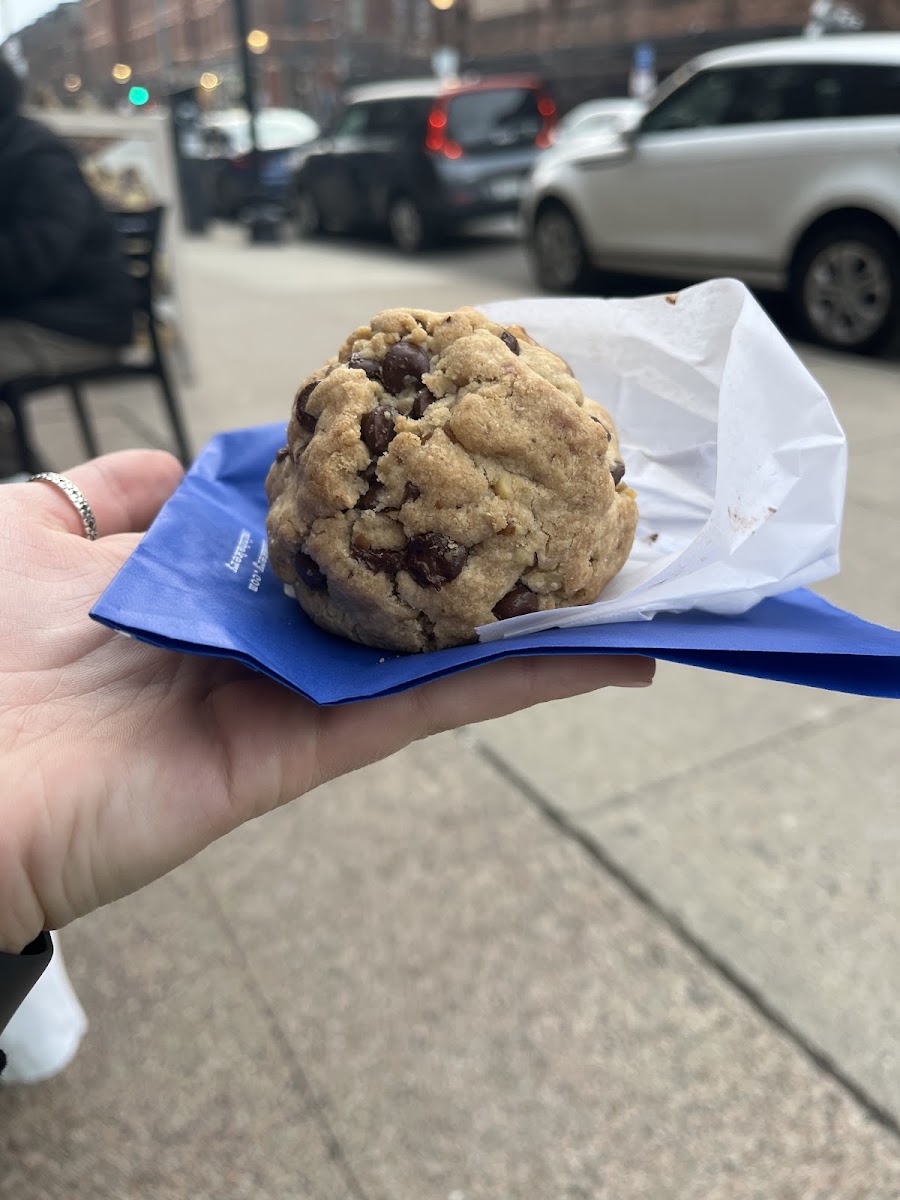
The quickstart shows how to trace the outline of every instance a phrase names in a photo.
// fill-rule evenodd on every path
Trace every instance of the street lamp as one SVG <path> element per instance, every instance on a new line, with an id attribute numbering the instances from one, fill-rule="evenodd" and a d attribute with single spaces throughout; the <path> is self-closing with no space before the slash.
<path id="1" fill-rule="evenodd" d="M 123 84 L 128 82 L 132 76 L 133 72 L 129 64 L 122 63 L 116 63 L 112 68 L 111 74 L 114 80 L 118 83 Z"/>
<path id="2" fill-rule="evenodd" d="M 82 86 L 82 80 L 80 75 L 76 74 L 67 74 L 64 79 L 64 87 L 66 91 L 73 94 L 78 92 Z"/>
<path id="3" fill-rule="evenodd" d="M 279 233 L 279 221 L 265 203 L 262 193 L 261 169 L 257 131 L 257 98 L 251 54 L 262 54 L 269 46 L 269 35 L 260 29 L 250 29 L 247 12 L 247 0 L 232 0 L 235 20 L 243 86 L 244 103 L 248 112 L 250 140 L 250 172 L 251 198 L 249 202 L 247 223 L 250 240 L 254 242 L 272 242 L 277 240 Z"/>
<path id="4" fill-rule="evenodd" d="M 199 82 L 202 89 L 206 91 L 212 91 L 220 84 L 220 77 L 215 73 L 210 71 L 206 71 L 201 74 Z"/>
<path id="5" fill-rule="evenodd" d="M 457 76 L 462 55 L 462 20 L 466 12 L 462 5 L 457 5 L 457 0 L 429 0 L 436 13 L 434 25 L 435 48 L 432 57 L 432 70 L 441 79 L 446 80 Z"/>

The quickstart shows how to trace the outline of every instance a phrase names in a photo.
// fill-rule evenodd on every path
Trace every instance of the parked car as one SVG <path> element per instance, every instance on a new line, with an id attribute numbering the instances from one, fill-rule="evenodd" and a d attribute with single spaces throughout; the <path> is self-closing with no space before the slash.
<path id="1" fill-rule="evenodd" d="M 623 132 L 637 124 L 645 112 L 647 106 L 643 101 L 625 98 L 613 98 L 589 101 L 578 105 L 561 118 L 554 135 L 554 144 L 599 132 Z"/>
<path id="2" fill-rule="evenodd" d="M 292 188 L 292 209 L 299 236 L 310 237 L 323 231 L 340 232 L 386 230 L 398 247 L 410 253 L 419 250 L 432 239 L 480 217 L 517 211 L 529 173 L 541 151 L 549 146 L 557 115 L 553 102 L 534 79 L 513 76 L 478 79 L 447 86 L 435 79 L 361 87 L 352 93 L 329 134 L 306 150 L 296 171 Z"/>
<path id="3" fill-rule="evenodd" d="M 737 47 L 704 55 L 677 72 L 662 88 L 635 130 L 622 136 L 611 132 L 561 144 L 537 165 L 523 203 L 528 239 L 538 281 L 553 292 L 577 289 L 594 268 L 692 280 L 730 274 L 762 288 L 788 291 L 806 336 L 835 347 L 867 352 L 884 345 L 898 325 L 900 303 L 900 35 L 885 33 L 784 40 Z"/>
<path id="4" fill-rule="evenodd" d="M 250 151 L 251 145 L 249 116 L 244 108 L 210 112 L 205 121 L 205 137 L 208 158 L 213 160 L 211 188 L 213 209 L 217 216 L 228 220 L 239 216 L 251 193 Z M 296 164 L 295 150 L 317 139 L 320 132 L 317 122 L 309 115 L 299 110 L 276 108 L 263 108 L 257 115 L 257 140 L 260 153 L 261 183 L 264 197 L 277 203 L 285 204 L 293 168 Z"/>

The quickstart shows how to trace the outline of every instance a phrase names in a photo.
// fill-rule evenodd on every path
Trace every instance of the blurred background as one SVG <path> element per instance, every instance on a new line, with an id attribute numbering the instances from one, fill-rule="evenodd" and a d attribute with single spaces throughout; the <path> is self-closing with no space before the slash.
<path id="1" fill-rule="evenodd" d="M 900 904 L 895 704 L 663 665 L 651 693 L 585 697 L 436 739 L 322 790 L 230 837 L 167 879 L 63 932 L 62 945 L 92 1028 L 73 1066 L 45 1085 L 0 1088 L 0 1198 L 251 1197 L 255 1200 L 893 1200 L 900 1195 Z M 92 451 L 157 444 L 188 460 L 219 429 L 287 419 L 296 387 L 377 310 L 395 305 L 443 309 L 532 294 L 636 295 L 729 274 L 747 281 L 828 394 L 847 432 L 851 460 L 840 575 L 818 590 L 866 619 L 900 627 L 900 507 L 895 456 L 900 445 L 900 0 L 71 0 L 0 0 L 0 39 L 24 79 L 31 113 L 70 140 L 88 180 L 114 216 L 144 293 L 133 344 L 97 377 L 32 379 L 18 398 L 28 426 L 0 419 L 5 475 L 68 466 Z"/>

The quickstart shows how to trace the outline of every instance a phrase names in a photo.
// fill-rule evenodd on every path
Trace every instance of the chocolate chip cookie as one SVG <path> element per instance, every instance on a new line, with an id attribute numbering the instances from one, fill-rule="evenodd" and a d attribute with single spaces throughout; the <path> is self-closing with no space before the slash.
<path id="1" fill-rule="evenodd" d="M 303 384 L 296 396 L 287 435 L 267 478 L 269 557 L 277 576 L 292 587 L 302 608 L 322 628 L 369 645 L 403 651 L 431 650 L 475 640 L 477 627 L 527 613 L 592 602 L 628 559 L 638 519 L 634 493 L 627 487 L 614 424 L 606 409 L 586 398 L 566 364 L 518 328 L 505 328 L 468 308 L 445 314 L 402 309 L 383 312 L 350 336 L 337 355 Z"/>

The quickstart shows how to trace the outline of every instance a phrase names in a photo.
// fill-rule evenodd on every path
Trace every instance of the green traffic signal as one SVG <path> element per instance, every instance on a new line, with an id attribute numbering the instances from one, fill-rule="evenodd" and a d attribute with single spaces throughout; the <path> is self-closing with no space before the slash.
<path id="1" fill-rule="evenodd" d="M 142 86 L 132 86 L 128 93 L 128 99 L 135 107 L 140 107 L 146 104 L 149 99 L 149 93 L 148 89 Z"/>

